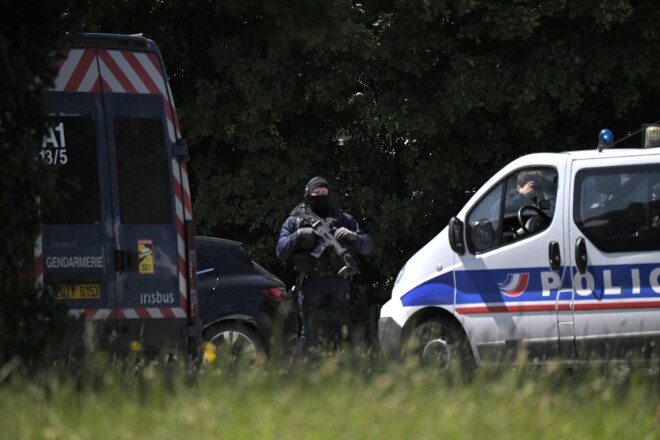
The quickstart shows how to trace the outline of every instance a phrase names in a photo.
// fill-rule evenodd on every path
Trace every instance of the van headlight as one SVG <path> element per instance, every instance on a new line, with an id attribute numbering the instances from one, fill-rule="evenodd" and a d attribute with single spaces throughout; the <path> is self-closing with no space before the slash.
<path id="1" fill-rule="evenodd" d="M 394 285 L 395 286 L 399 283 L 403 276 L 406 266 L 404 265 L 402 269 L 399 272 L 395 280 Z"/>

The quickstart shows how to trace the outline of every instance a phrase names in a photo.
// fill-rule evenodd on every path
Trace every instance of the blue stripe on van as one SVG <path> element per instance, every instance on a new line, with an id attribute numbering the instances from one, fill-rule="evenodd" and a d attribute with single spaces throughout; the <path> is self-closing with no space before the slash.
<path id="1" fill-rule="evenodd" d="M 406 294 L 402 296 L 401 300 L 404 306 L 433 305 L 452 305 L 454 302 L 454 295 L 453 272 L 448 272 L 437 277 L 415 288 Z"/>
<path id="2" fill-rule="evenodd" d="M 561 284 L 558 274 L 546 268 L 517 268 L 490 270 L 456 271 L 456 305 L 525 304 L 534 308 L 534 303 L 546 303 L 556 301 L 558 289 L 570 291 L 574 281 L 577 287 L 575 298 L 576 305 L 589 302 L 632 301 L 652 300 L 644 302 L 647 306 L 655 304 L 660 308 L 660 265 L 656 264 L 639 265 L 591 266 L 586 274 L 580 276 L 574 267 L 572 277 L 566 276 Z M 452 273 L 445 273 L 413 289 L 401 297 L 403 306 L 442 305 L 452 305 L 454 290 Z M 568 291 L 564 299 L 571 299 Z"/>

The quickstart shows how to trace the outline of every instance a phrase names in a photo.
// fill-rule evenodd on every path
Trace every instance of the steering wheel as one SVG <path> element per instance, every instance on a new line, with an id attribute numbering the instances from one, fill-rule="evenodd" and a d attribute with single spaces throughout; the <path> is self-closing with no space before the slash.
<path id="1" fill-rule="evenodd" d="M 538 226 L 544 226 L 550 224 L 550 219 L 548 215 L 536 206 L 532 205 L 526 205 L 519 208 L 517 215 L 519 223 L 523 231 L 527 234 L 537 231 Z M 533 211 L 538 215 L 532 216 L 525 221 L 523 218 L 523 212 L 528 210 Z M 542 225 L 536 224 L 530 220 L 537 219 L 535 218 L 540 217 L 544 224 Z M 530 228 L 534 230 L 530 232 Z M 531 228 L 533 224 L 535 227 Z"/>

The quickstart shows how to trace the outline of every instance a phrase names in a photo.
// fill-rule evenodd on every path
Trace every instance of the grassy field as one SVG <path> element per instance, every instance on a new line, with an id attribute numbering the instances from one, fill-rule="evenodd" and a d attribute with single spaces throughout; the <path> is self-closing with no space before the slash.
<path id="1" fill-rule="evenodd" d="M 0 439 L 387 439 L 620 439 L 629 440 L 660 439 L 660 375 L 656 369 L 599 368 L 581 369 L 571 374 L 559 367 L 515 368 L 504 370 L 482 369 L 467 382 L 452 374 L 439 376 L 417 367 L 363 360 L 350 362 L 327 359 L 314 370 L 295 365 L 287 369 L 268 365 L 248 371 L 235 371 L 217 366 L 191 372 L 180 366 L 112 364 L 100 358 L 74 373 L 70 368 L 56 367 L 49 371 L 33 375 L 29 381 L 18 367 L 0 386 Z"/>

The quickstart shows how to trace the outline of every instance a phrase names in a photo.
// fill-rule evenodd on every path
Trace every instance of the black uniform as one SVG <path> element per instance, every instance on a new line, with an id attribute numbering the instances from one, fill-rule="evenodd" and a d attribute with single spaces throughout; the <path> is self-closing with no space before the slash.
<path id="1" fill-rule="evenodd" d="M 330 247 L 326 248 L 318 258 L 311 255 L 318 243 L 318 237 L 310 232 L 311 225 L 310 218 L 322 218 L 333 230 L 338 241 L 346 246 L 354 253 L 365 255 L 373 251 L 373 242 L 370 236 L 361 230 L 356 220 L 351 215 L 329 207 L 329 195 L 318 198 L 311 195 L 315 188 L 324 187 L 330 189 L 328 182 L 318 177 L 311 180 L 306 186 L 305 195 L 306 202 L 299 205 L 293 210 L 282 226 L 276 250 L 279 259 L 293 262 L 300 279 L 298 297 L 302 322 L 299 347 L 302 355 L 307 355 L 310 348 L 315 348 L 318 344 L 318 329 L 324 314 L 326 314 L 337 345 L 350 340 L 350 311 L 351 299 L 349 278 L 338 275 L 346 262 Z"/>

